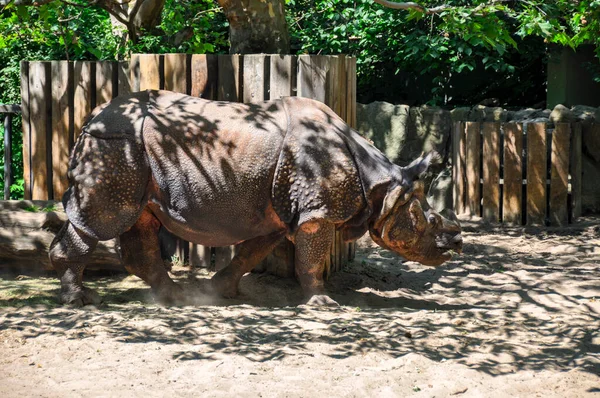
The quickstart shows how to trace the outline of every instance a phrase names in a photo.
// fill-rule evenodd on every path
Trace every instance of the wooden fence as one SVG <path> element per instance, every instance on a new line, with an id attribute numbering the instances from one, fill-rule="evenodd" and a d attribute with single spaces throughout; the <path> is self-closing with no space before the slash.
<path id="1" fill-rule="evenodd" d="M 520 225 L 565 225 L 581 215 L 581 180 L 582 174 L 581 151 L 581 124 L 557 123 L 552 129 L 545 123 L 496 123 L 456 122 L 453 129 L 453 160 L 454 206 L 456 213 L 482 217 L 492 223 L 501 222 Z"/>
<path id="2" fill-rule="evenodd" d="M 46 200 L 60 200 L 67 187 L 66 174 L 69 154 L 87 116 L 95 106 L 101 105 L 120 94 L 149 89 L 165 89 L 205 98 L 238 102 L 257 102 L 288 96 L 299 96 L 312 98 L 327 104 L 351 126 L 356 125 L 356 59 L 351 57 L 302 55 L 298 56 L 260 55 L 237 55 L 142 54 L 133 56 L 129 62 L 99 62 L 77 61 L 21 62 L 21 88 L 23 123 L 25 199 Z M 170 238 L 168 233 L 161 231 L 164 252 L 176 254 L 181 259 L 188 258 L 194 266 L 209 266 L 213 261 L 217 269 L 226 265 L 235 253 L 234 247 L 209 248 Z M 290 275 L 293 271 L 293 247 L 290 243 L 277 249 L 263 266 L 279 274 Z M 354 247 L 343 242 L 337 232 L 327 267 L 328 272 L 339 269 L 354 254 Z"/>

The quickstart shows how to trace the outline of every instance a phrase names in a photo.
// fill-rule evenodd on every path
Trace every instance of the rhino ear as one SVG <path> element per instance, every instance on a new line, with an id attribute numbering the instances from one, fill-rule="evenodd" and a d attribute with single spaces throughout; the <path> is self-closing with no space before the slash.
<path id="1" fill-rule="evenodd" d="M 437 164 L 441 163 L 441 157 L 437 151 L 432 151 L 416 159 L 404 168 L 408 181 L 413 181 L 418 180 L 421 175 L 426 172 L 430 165 Z"/>

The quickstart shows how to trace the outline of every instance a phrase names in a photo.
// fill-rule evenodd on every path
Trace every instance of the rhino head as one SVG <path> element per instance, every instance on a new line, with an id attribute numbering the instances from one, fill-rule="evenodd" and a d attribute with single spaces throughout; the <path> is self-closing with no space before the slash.
<path id="1" fill-rule="evenodd" d="M 419 176 L 425 172 L 430 164 L 439 155 L 431 153 L 426 156 L 419 158 L 406 167 L 399 170 L 401 174 L 396 182 L 389 187 L 385 195 L 379 216 L 370 226 L 369 230 L 372 238 L 377 244 L 396 253 L 409 260 L 416 261 L 428 266 L 437 266 L 452 258 L 451 251 L 462 252 L 462 242 L 461 229 L 457 218 L 451 210 L 445 208 L 440 214 L 431 208 L 426 199 L 423 182 L 418 180 Z"/>

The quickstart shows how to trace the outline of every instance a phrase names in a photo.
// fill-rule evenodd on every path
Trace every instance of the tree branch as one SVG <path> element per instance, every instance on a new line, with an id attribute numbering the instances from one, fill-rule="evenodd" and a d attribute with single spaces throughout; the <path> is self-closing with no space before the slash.
<path id="1" fill-rule="evenodd" d="M 427 8 L 415 2 L 397 2 L 386 0 L 372 0 L 376 3 L 388 8 L 402 10 L 416 10 L 426 14 L 434 14 L 439 13 L 445 10 L 452 9 L 457 7 L 444 4 L 431 8 Z M 521 2 L 532 5 L 532 4 L 525 0 L 491 0 L 487 3 L 483 3 L 471 9 L 471 13 L 475 13 L 480 11 L 486 7 L 490 7 L 500 3 L 517 2 Z"/>

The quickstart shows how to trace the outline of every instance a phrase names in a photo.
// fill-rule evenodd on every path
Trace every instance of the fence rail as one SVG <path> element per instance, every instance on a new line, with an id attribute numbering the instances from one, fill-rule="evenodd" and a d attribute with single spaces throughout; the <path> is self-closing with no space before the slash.
<path id="1" fill-rule="evenodd" d="M 88 115 L 93 108 L 106 102 L 120 94 L 149 89 L 167 89 L 209 99 L 242 102 L 257 102 L 288 96 L 299 96 L 312 98 L 327 104 L 351 126 L 355 126 L 356 108 L 356 58 L 341 56 L 239 55 L 140 54 L 132 56 L 130 62 L 100 62 L 77 61 L 21 62 L 21 87 L 23 114 L 25 199 L 59 200 L 67 187 L 67 166 L 69 153 Z M 161 231 L 164 252 L 171 253 L 181 259 L 188 258 L 195 266 L 206 266 L 213 261 L 217 268 L 227 264 L 234 254 L 235 247 L 211 248 L 189 244 Z M 327 267 L 333 271 L 339 269 L 354 252 L 354 247 L 343 242 L 337 232 Z M 294 247 L 289 243 L 287 247 L 275 251 L 276 260 L 273 256 L 266 261 L 285 275 L 293 272 Z"/>
<path id="2" fill-rule="evenodd" d="M 0 105 L 0 117 L 3 117 L 4 135 L 4 200 L 10 200 L 10 190 L 14 180 L 12 170 L 12 127 L 13 115 L 21 113 L 21 106 L 17 104 L 13 104 L 9 105 Z"/>
<path id="3" fill-rule="evenodd" d="M 581 215 L 581 182 L 582 174 L 581 151 L 581 123 L 558 123 L 554 126 L 544 123 L 496 123 L 456 122 L 453 129 L 453 158 L 454 204 L 456 213 L 482 217 L 487 221 L 494 223 L 500 222 L 523 225 L 565 225 Z"/>

